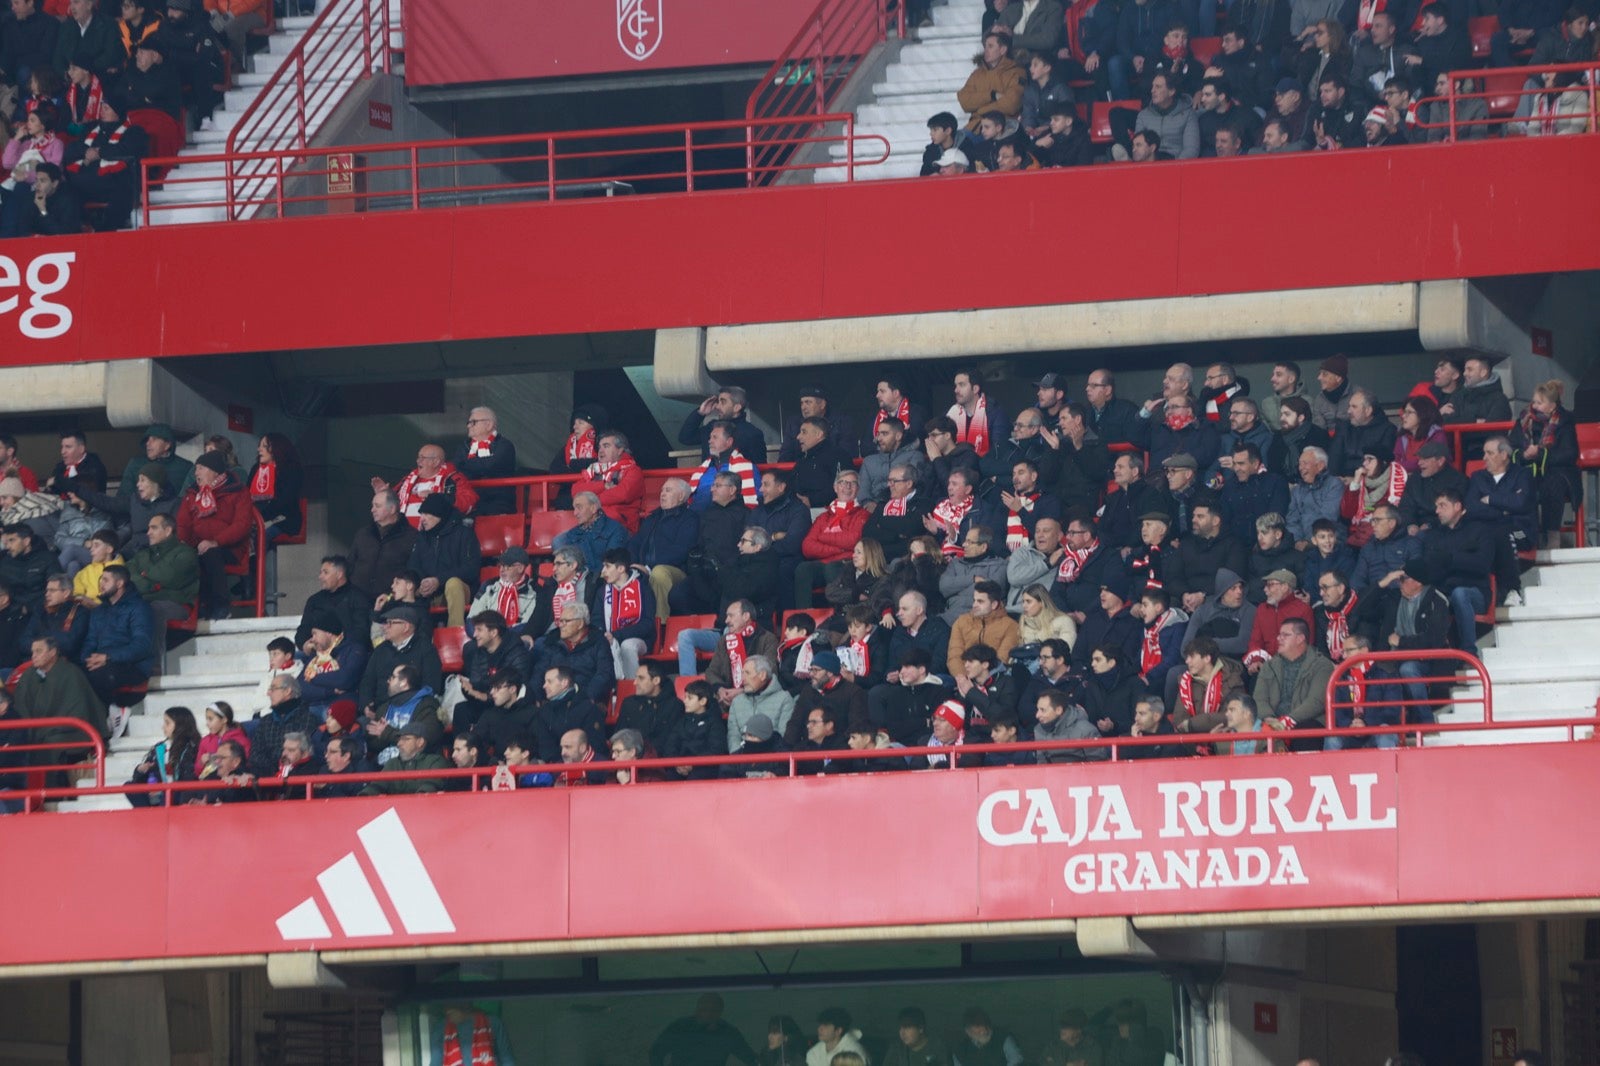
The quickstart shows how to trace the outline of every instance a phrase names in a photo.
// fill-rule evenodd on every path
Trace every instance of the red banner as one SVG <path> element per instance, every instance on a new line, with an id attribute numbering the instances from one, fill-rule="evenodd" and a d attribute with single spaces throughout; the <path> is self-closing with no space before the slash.
<path id="1" fill-rule="evenodd" d="M 0 909 L 0 965 L 624 936 L 656 937 L 748 931 L 1581 897 L 1600 894 L 1600 854 L 1572 843 L 1552 811 L 1593 809 L 1600 801 L 1600 744 L 1569 744 L 1128 763 L 992 770 L 322 801 L 0 819 L 0 853 L 7 857 L 7 905 Z M 1490 803 L 1476 802 L 1485 780 L 1515 781 Z M 1537 864 L 1507 860 L 1511 852 L 1540 856 Z"/>
<path id="2" fill-rule="evenodd" d="M 525 0 L 493 9 L 445 0 L 407 0 L 404 10 L 406 45 L 406 81 L 413 85 L 444 85 L 773 62 L 787 47 L 815 6 L 815 0 L 765 0 L 761 3 L 728 3 L 723 0 L 594 0 L 576 5 L 550 0 Z"/>

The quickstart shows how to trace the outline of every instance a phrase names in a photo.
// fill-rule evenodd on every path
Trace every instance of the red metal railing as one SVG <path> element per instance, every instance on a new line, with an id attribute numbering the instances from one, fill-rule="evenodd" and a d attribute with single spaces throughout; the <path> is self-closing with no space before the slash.
<path id="1" fill-rule="evenodd" d="M 532 510 L 550 510 L 553 499 L 560 494 L 562 488 L 581 480 L 580 475 L 533 475 L 502 478 L 473 480 L 469 483 L 476 489 L 510 487 L 516 491 L 516 513 L 526 513 Z M 642 513 L 646 514 L 655 509 L 661 485 L 667 480 L 677 478 L 687 481 L 698 467 L 642 469 L 645 484 Z M 758 470 L 793 470 L 794 463 L 757 463 Z M 537 508 L 529 507 L 536 493 L 540 502 Z"/>
<path id="2" fill-rule="evenodd" d="M 224 164 L 230 175 L 223 200 L 180 199 L 168 204 L 151 204 L 148 190 L 157 180 L 168 192 L 212 183 L 214 178 L 176 170 L 161 179 L 160 172 L 178 160 L 144 160 L 145 222 L 160 212 L 199 207 L 224 207 L 229 219 L 246 217 L 267 206 L 281 218 L 288 207 L 339 202 L 363 210 L 394 209 L 417 210 L 434 202 L 447 205 L 506 198 L 554 200 L 563 195 L 631 191 L 687 191 L 727 185 L 730 178 L 751 185 L 748 127 L 741 120 L 405 142 L 392 144 L 242 151 L 183 157 L 182 164 Z M 773 160 L 762 174 L 882 164 L 890 148 L 884 137 L 856 135 L 852 114 L 822 115 L 827 124 L 838 123 L 839 133 L 815 133 L 816 116 L 772 120 L 768 143 L 782 143 L 791 150 L 808 145 L 845 145 L 847 160 L 804 164 Z M 329 191 L 335 178 L 345 182 L 348 191 Z M 857 141 L 872 142 L 864 158 Z"/>
<path id="3" fill-rule="evenodd" d="M 80 757 L 61 762 L 41 761 L 37 758 L 41 753 L 60 752 L 68 757 L 88 746 L 94 751 L 93 769 L 96 790 L 105 788 L 105 742 L 98 731 L 80 719 L 61 717 L 39 718 L 18 718 L 14 716 L 0 719 L 0 741 L 8 735 L 66 728 L 84 733 L 84 741 L 33 742 L 0 746 L 0 752 L 9 757 L 21 756 L 22 765 L 11 767 L 0 765 L 0 783 L 12 777 L 26 780 L 26 787 L 19 790 L 0 787 L 0 800 L 21 800 L 25 811 L 35 809 L 44 790 L 45 775 L 57 772 L 71 772 L 85 765 Z M 73 788 L 60 791 L 71 795 L 79 790 Z"/>
<path id="4" fill-rule="evenodd" d="M 1600 112 L 1597 108 L 1597 83 L 1600 79 L 1600 62 L 1584 62 L 1535 67 L 1521 67 L 1461 70 L 1450 73 L 1446 95 L 1425 98 L 1418 103 L 1445 103 L 1447 107 L 1445 122 L 1417 122 L 1418 129 L 1448 129 L 1448 141 L 1457 141 L 1463 129 L 1499 127 L 1505 135 L 1522 135 L 1524 123 L 1538 123 L 1547 119 L 1554 125 L 1583 121 L 1583 129 L 1568 132 L 1600 132 Z M 1523 98 L 1548 95 L 1551 112 L 1518 120 L 1514 114 Z M 1557 75 L 1575 73 L 1581 75 L 1577 83 L 1560 90 L 1547 89 L 1541 82 L 1545 72 Z M 1484 118 L 1466 119 L 1459 116 L 1458 102 L 1482 99 L 1488 113 Z M 1567 93 L 1579 94 L 1583 99 L 1583 107 L 1560 113 L 1554 111 L 1558 98 Z M 1469 78 L 1478 86 L 1473 92 L 1461 92 L 1459 84 Z"/>
<path id="5" fill-rule="evenodd" d="M 1515 426 L 1516 422 L 1478 422 L 1470 423 L 1444 424 L 1442 428 L 1449 439 L 1454 466 L 1462 467 L 1464 463 L 1463 439 L 1468 436 L 1485 438 L 1499 434 L 1508 434 Z"/>
<path id="6" fill-rule="evenodd" d="M 820 129 L 838 118 L 829 114 L 844 87 L 873 49 L 887 40 L 888 20 L 884 0 L 822 0 L 762 78 L 746 103 L 749 185 L 764 185 L 784 169 L 778 165 L 795 151 L 796 145 L 789 140 L 793 130 L 784 121 L 804 117 Z M 897 32 L 904 38 L 904 0 L 897 5 Z M 846 141 L 846 166 L 857 164 Z"/>
<path id="7" fill-rule="evenodd" d="M 1399 710 L 1400 725 L 1392 727 L 1335 728 L 1335 735 L 1358 737 L 1404 732 L 1415 734 L 1419 746 L 1424 732 L 1432 731 L 1436 726 L 1415 721 L 1406 723 L 1407 713 L 1421 707 L 1434 711 L 1462 705 L 1482 706 L 1484 727 L 1495 727 L 1492 686 L 1486 669 L 1479 658 L 1454 648 L 1379 650 L 1345 658 L 1336 664 L 1326 687 L 1327 721 L 1336 722 L 1340 711 Z M 1426 664 L 1455 663 L 1471 668 L 1475 678 L 1465 682 L 1458 674 L 1426 674 L 1419 677 L 1351 675 L 1358 665 L 1369 671 L 1376 664 L 1415 662 Z M 1406 697 L 1404 684 L 1459 686 L 1476 682 L 1482 695 L 1428 697 L 1419 700 Z M 1569 740 L 1574 739 L 1574 722 L 1567 721 Z M 1527 723 L 1503 723 L 1525 729 Z M 1453 723 L 1475 728 L 1478 723 Z"/>
<path id="8" fill-rule="evenodd" d="M 319 125 L 343 99 L 352 85 L 378 71 L 390 71 L 390 19 L 387 0 L 331 0 L 269 79 L 229 133 L 225 154 L 203 161 L 222 162 L 227 190 L 228 220 L 240 219 L 266 199 L 264 185 L 281 181 L 283 165 L 264 153 L 306 147 Z"/>

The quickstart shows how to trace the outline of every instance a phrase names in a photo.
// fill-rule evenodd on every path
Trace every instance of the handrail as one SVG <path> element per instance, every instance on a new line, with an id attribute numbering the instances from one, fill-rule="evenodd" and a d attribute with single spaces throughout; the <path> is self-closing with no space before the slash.
<path id="1" fill-rule="evenodd" d="M 1576 84 L 1562 89 L 1562 93 L 1575 91 L 1585 93 L 1588 103 L 1587 111 L 1568 115 L 1568 119 L 1587 115 L 1586 133 L 1600 132 L 1600 111 L 1597 107 L 1597 84 L 1600 80 L 1600 62 L 1586 62 L 1500 68 L 1471 69 L 1450 72 L 1447 95 L 1424 97 L 1418 101 L 1418 107 L 1425 103 L 1443 102 L 1448 104 L 1446 122 L 1416 122 L 1418 129 L 1448 129 L 1448 141 L 1455 142 L 1462 127 L 1508 127 L 1532 119 L 1517 119 L 1514 115 L 1504 116 L 1487 115 L 1483 119 L 1458 120 L 1457 101 L 1480 99 L 1487 105 L 1492 98 L 1513 95 L 1518 98 L 1552 91 L 1541 85 L 1530 88 L 1525 82 L 1544 73 L 1582 73 L 1587 76 Z M 1499 88 L 1491 90 L 1486 87 L 1487 79 L 1500 75 L 1520 77 L 1521 81 L 1516 89 Z M 1474 79 L 1480 86 L 1479 91 L 1468 93 L 1459 91 L 1460 81 Z"/>
<path id="2" fill-rule="evenodd" d="M 585 763 L 528 764 L 511 768 L 515 775 L 548 774 L 554 777 L 573 777 L 619 770 L 663 770 L 681 767 L 766 766 L 784 770 L 783 777 L 797 777 L 802 764 L 936 755 L 945 757 L 943 766 L 914 766 L 888 773 L 979 769 L 977 757 L 998 753 L 1107 749 L 1110 754 L 1102 763 L 1126 762 L 1128 750 L 1149 747 L 1203 747 L 1252 740 L 1279 748 L 1286 739 L 1320 739 L 1329 737 L 1420 736 L 1470 732 L 1499 732 L 1557 728 L 1567 731 L 1569 742 L 1576 742 L 1576 730 L 1593 726 L 1594 721 L 1569 719 L 1540 719 L 1510 722 L 1405 724 L 1362 728 L 1304 728 L 1288 732 L 1270 729 L 1252 733 L 1165 734 L 1062 741 L 1037 741 L 857 750 L 848 749 L 674 757 L 657 757 L 620 761 L 601 759 Z M 172 796 L 189 793 L 201 794 L 250 787 L 278 790 L 284 783 L 276 777 L 244 784 L 224 781 L 182 781 L 71 788 L 37 788 L 3 794 L 25 800 L 25 810 L 49 800 L 91 795 L 162 794 L 170 804 Z M 310 775 L 293 778 L 292 787 L 312 797 L 317 785 L 345 785 L 414 780 L 471 780 L 471 791 L 486 791 L 482 783 L 498 772 L 499 766 L 451 768 Z M 649 785 L 632 772 L 626 785 Z M 1289 754 L 1279 750 L 1260 752 L 1262 758 Z"/>
<path id="3" fill-rule="evenodd" d="M 1325 694 L 1326 721 L 1337 721 L 1337 711 L 1358 708 L 1400 708 L 1400 726 L 1390 727 L 1392 731 L 1416 733 L 1419 741 L 1423 731 L 1432 725 L 1424 723 L 1405 724 L 1406 708 L 1417 705 L 1442 707 L 1463 704 L 1480 704 L 1484 710 L 1483 726 L 1492 729 L 1502 725 L 1527 729 L 1527 723 L 1495 723 L 1492 685 L 1486 667 L 1478 657 L 1454 648 L 1430 648 L 1425 649 L 1375 650 L 1347 657 L 1336 663 L 1327 683 Z M 1398 689 L 1407 683 L 1429 685 L 1443 683 L 1462 685 L 1462 679 L 1456 674 L 1417 676 L 1351 677 L 1351 671 L 1358 664 L 1419 662 L 1431 663 L 1442 661 L 1462 663 L 1473 671 L 1482 696 L 1416 700 L 1404 698 L 1369 699 L 1368 691 Z M 1348 736 L 1370 736 L 1380 727 L 1364 726 L 1360 731 L 1347 727 L 1339 731 Z M 1480 723 L 1454 723 L 1458 725 L 1476 726 Z"/>
<path id="4" fill-rule="evenodd" d="M 0 735 L 13 732 L 32 733 L 41 730 L 67 728 L 83 732 L 94 752 L 93 765 L 95 789 L 105 789 L 106 742 L 99 731 L 81 719 L 65 717 L 23 718 L 14 717 L 0 718 Z M 44 774 L 71 771 L 81 764 L 81 760 L 65 763 L 37 763 L 30 760 L 29 764 L 13 767 L 0 766 L 0 782 L 14 775 L 24 775 L 28 779 L 36 779 L 42 783 L 18 791 L 0 786 L 0 799 L 13 799 L 22 796 L 25 811 L 33 810 L 35 802 L 42 802 L 35 794 L 43 792 Z M 76 741 L 10 744 L 0 748 L 4 754 L 29 756 L 40 752 L 77 750 L 87 745 Z M 72 795 L 79 791 L 76 787 L 66 791 Z"/>
<path id="5" fill-rule="evenodd" d="M 1488 435 L 1509 433 L 1518 424 L 1514 421 L 1499 422 L 1450 423 L 1442 425 L 1443 432 L 1450 438 L 1454 466 L 1461 467 L 1464 461 L 1463 438 L 1469 435 Z"/>
<path id="6" fill-rule="evenodd" d="M 776 165 L 793 153 L 793 144 L 772 137 L 771 126 L 789 118 L 808 117 L 818 128 L 835 119 L 828 113 L 864 58 L 887 39 L 888 21 L 884 0 L 821 0 L 758 83 L 746 102 L 748 185 L 768 184 L 771 175 L 783 172 Z M 897 30 L 902 39 L 905 35 L 904 2 L 897 4 Z M 846 141 L 846 175 L 853 172 L 853 143 Z"/>
<path id="7" fill-rule="evenodd" d="M 518 490 L 516 513 L 526 513 L 529 509 L 525 506 L 531 497 L 531 489 L 541 488 L 541 510 L 550 510 L 551 488 L 571 485 L 583 479 L 581 474 L 546 474 L 470 480 L 473 489 L 492 488 L 514 488 Z M 641 474 L 646 481 L 674 478 L 689 478 L 698 467 L 691 467 L 641 469 Z M 763 471 L 771 469 L 787 471 L 794 468 L 793 462 L 758 463 L 757 468 Z M 645 493 L 645 504 L 650 504 L 649 492 Z M 646 506 L 646 513 L 652 508 Z"/>
<path id="8" fill-rule="evenodd" d="M 281 219 L 286 205 L 341 202 L 368 208 L 422 209 L 424 195 L 444 193 L 480 194 L 519 189 L 552 202 L 567 190 L 591 191 L 603 175 L 584 165 L 562 176 L 561 168 L 585 163 L 608 167 L 627 159 L 645 170 L 625 173 L 628 183 L 665 182 L 692 192 L 712 178 L 741 179 L 750 185 L 748 124 L 738 119 L 587 130 L 526 133 L 455 139 L 432 139 L 383 144 L 238 150 L 141 161 L 146 223 L 154 213 L 204 206 L 225 207 L 230 219 L 270 203 Z M 890 145 L 882 135 L 856 135 L 852 114 L 821 115 L 821 122 L 840 124 L 841 133 L 813 133 L 817 115 L 771 120 L 768 142 L 795 148 L 808 144 L 845 144 L 850 167 L 882 164 L 888 159 Z M 222 164 L 229 173 L 257 175 L 247 188 L 228 183 L 224 199 L 209 203 L 189 200 L 153 205 L 147 192 L 156 183 L 168 191 L 213 182 L 215 178 L 170 169 L 179 164 Z M 284 179 L 303 178 L 325 190 L 332 176 L 346 181 L 348 191 L 286 193 Z M 779 160 L 770 164 L 772 172 L 826 169 L 846 165 L 834 161 L 800 165 Z M 743 151 L 745 166 L 704 161 L 704 153 Z M 856 141 L 869 142 L 876 154 L 863 157 Z"/>
<path id="9" fill-rule="evenodd" d="M 235 166 L 240 152 L 304 148 L 315 133 L 313 115 L 329 113 L 344 95 L 343 85 L 368 78 L 375 69 L 387 73 L 391 70 L 389 0 L 330 0 L 256 96 L 229 133 L 224 161 L 228 221 L 243 217 L 243 210 L 253 203 L 248 194 L 265 182 L 281 180 L 281 166 Z"/>

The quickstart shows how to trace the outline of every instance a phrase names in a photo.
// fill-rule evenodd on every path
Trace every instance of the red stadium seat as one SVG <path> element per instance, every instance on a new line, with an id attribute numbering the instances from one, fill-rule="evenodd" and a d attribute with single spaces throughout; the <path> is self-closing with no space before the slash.
<path id="1" fill-rule="evenodd" d="M 623 700 L 634 695 L 636 688 L 636 681 L 632 679 L 617 680 L 613 695 L 607 709 L 606 725 L 615 725 L 619 717 L 621 704 Z"/>
<path id="2" fill-rule="evenodd" d="M 696 681 L 704 680 L 704 675 L 692 675 L 690 676 L 680 676 L 675 679 L 675 691 L 678 698 L 682 701 L 686 689 L 688 685 Z"/>
<path id="3" fill-rule="evenodd" d="M 478 538 L 481 556 L 486 559 L 495 559 L 509 547 L 523 545 L 528 518 L 523 514 L 480 516 L 474 520 L 474 529 Z"/>
<path id="4" fill-rule="evenodd" d="M 127 116 L 128 121 L 144 130 L 149 140 L 149 155 L 153 158 L 174 157 L 184 148 L 186 139 L 182 125 L 163 110 L 151 108 L 132 109 Z M 151 181 L 159 180 L 165 176 L 166 170 L 151 173 Z"/>
<path id="5" fill-rule="evenodd" d="M 1127 100 L 1123 101 L 1095 101 L 1092 106 L 1089 132 L 1091 141 L 1096 144 L 1109 144 L 1113 141 L 1110 119 L 1111 111 L 1118 108 L 1130 108 L 1136 111 L 1141 107 L 1140 102 L 1136 100 Z"/>
<path id="6" fill-rule="evenodd" d="M 439 627 L 433 631 L 433 641 L 444 673 L 449 674 L 461 673 L 464 667 L 464 647 L 466 640 L 466 632 L 464 627 Z"/>
<path id="7" fill-rule="evenodd" d="M 678 615 L 669 617 L 661 631 L 656 650 L 642 658 L 649 660 L 673 663 L 677 662 L 676 646 L 679 634 L 686 630 L 716 628 L 718 620 L 715 614 L 698 614 L 696 615 Z"/>
<path id="8" fill-rule="evenodd" d="M 1191 55 L 1202 67 L 1209 66 L 1212 59 L 1219 53 L 1221 45 L 1220 37 L 1192 38 L 1189 44 Z"/>
<path id="9" fill-rule="evenodd" d="M 1521 90 L 1528 76 L 1519 70 L 1510 72 L 1485 75 L 1483 89 L 1486 94 L 1487 108 L 1491 117 L 1502 118 L 1509 117 L 1515 113 L 1521 98 Z"/>
<path id="10" fill-rule="evenodd" d="M 1500 24 L 1496 15 L 1468 18 L 1468 33 L 1472 48 L 1473 59 L 1481 61 L 1488 59 L 1491 53 L 1491 40 L 1495 34 L 1499 32 Z"/>
<path id="11" fill-rule="evenodd" d="M 549 555 L 553 553 L 553 540 L 562 533 L 576 525 L 577 520 L 575 514 L 569 511 L 532 512 L 528 517 L 529 523 L 527 550 L 534 555 Z"/>

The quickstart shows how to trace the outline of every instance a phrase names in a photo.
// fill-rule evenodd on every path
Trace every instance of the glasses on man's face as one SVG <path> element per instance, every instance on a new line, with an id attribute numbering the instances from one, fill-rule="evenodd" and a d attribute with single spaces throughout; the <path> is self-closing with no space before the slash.
<path id="1" fill-rule="evenodd" d="M 1068 536 L 1085 536 L 1090 534 L 1090 530 L 1080 529 L 1070 529 L 1066 532 Z"/>
<path id="2" fill-rule="evenodd" d="M 1103 382 L 1094 382 L 1092 381 L 1087 383 L 1087 388 L 1109 388 L 1110 384 Z"/>
<path id="3" fill-rule="evenodd" d="M 892 484 L 905 483 L 910 483 L 913 479 L 904 477 L 887 477 L 887 482 Z"/>

